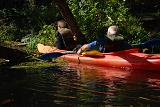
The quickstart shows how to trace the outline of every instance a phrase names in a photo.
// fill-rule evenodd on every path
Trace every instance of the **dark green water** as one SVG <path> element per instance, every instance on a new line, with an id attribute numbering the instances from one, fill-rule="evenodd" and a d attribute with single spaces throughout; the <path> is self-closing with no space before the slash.
<path id="1" fill-rule="evenodd" d="M 40 69 L 18 69 L 20 70 L 14 69 L 5 69 L 1 70 L 0 75 L 0 106 L 5 107 L 62 107 L 121 107 L 160 107 L 160 73 L 152 71 L 140 71 L 124 70 L 109 68 L 97 68 L 90 66 L 80 65 L 76 65 L 70 64 L 69 66 L 65 66 L 61 68 L 53 68 L 55 67 Z"/>

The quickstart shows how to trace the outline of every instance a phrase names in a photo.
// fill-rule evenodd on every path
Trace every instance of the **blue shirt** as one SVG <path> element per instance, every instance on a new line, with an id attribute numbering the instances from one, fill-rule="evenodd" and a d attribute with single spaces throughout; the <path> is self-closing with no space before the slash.
<path id="1" fill-rule="evenodd" d="M 92 42 L 88 44 L 88 48 L 92 50 L 97 50 L 101 52 L 105 52 L 105 44 L 111 42 L 105 35 L 101 35 L 97 40 Z"/>

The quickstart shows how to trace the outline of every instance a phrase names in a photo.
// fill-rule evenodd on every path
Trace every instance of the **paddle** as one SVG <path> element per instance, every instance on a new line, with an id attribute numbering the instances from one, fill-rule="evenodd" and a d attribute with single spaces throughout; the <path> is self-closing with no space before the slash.
<path id="1" fill-rule="evenodd" d="M 48 60 L 52 58 L 57 58 L 63 55 L 68 54 L 75 54 L 77 52 L 73 51 L 66 51 L 62 52 L 59 52 L 47 53 L 40 56 L 39 59 L 46 60 Z"/>
<path id="2" fill-rule="evenodd" d="M 149 40 L 140 44 L 132 44 L 133 47 L 139 47 L 143 48 L 155 46 L 160 46 L 160 39 L 153 39 Z"/>
<path id="3" fill-rule="evenodd" d="M 149 53 L 153 53 L 151 54 L 156 53 L 160 53 L 160 39 L 153 39 L 149 40 L 143 43 L 139 44 L 134 44 L 131 46 L 136 47 L 143 49 L 142 50 L 142 52 Z"/>

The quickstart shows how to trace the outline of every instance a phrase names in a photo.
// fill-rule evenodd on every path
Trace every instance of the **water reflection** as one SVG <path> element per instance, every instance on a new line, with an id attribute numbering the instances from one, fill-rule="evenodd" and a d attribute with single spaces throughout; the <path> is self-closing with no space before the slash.
<path id="1" fill-rule="evenodd" d="M 82 65 L 70 64 L 68 66 L 64 66 L 60 68 L 46 68 L 38 70 L 39 69 L 30 69 L 26 70 L 26 69 L 15 70 L 13 69 L 1 72 L 0 79 L 1 80 L 0 85 L 0 103 L 2 106 L 21 107 L 49 107 L 58 106 L 81 107 L 85 106 L 89 107 L 97 107 L 95 106 L 106 107 L 156 107 L 160 104 L 160 73 L 152 71 L 143 71 L 123 70 L 119 69 L 98 67 Z"/>

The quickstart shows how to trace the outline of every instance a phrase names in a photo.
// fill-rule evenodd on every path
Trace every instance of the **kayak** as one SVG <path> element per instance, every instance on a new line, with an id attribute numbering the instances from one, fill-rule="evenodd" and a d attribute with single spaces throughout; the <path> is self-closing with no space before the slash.
<path id="1" fill-rule="evenodd" d="M 159 71 L 160 71 L 160 54 L 151 54 L 141 53 L 140 54 L 139 49 L 135 48 L 136 49 L 132 49 L 115 52 L 105 53 L 101 53 L 104 55 L 100 57 L 92 56 L 88 56 L 73 54 L 63 54 L 59 57 L 70 62 L 72 62 L 80 64 L 84 64 L 97 66 L 108 67 L 120 68 L 124 69 L 128 68 L 126 69 L 142 70 Z M 62 53 L 60 52 L 65 52 L 65 50 L 52 50 L 52 48 L 51 47 L 47 47 L 41 44 L 39 44 L 38 47 L 38 51 L 41 53 L 49 53 L 53 54 L 57 52 Z"/>
<path id="2" fill-rule="evenodd" d="M 104 57 L 89 57 L 80 55 L 80 56 L 76 54 L 68 54 L 61 56 L 61 58 L 70 62 L 72 62 L 80 64 L 85 64 L 98 66 L 109 67 L 119 68 L 126 69 L 126 68 L 130 69 L 141 70 L 145 70 L 160 71 L 160 54 L 150 54 L 140 53 L 139 54 L 138 49 L 131 49 L 127 50 L 117 52 L 105 53 L 104 52 Z"/>

